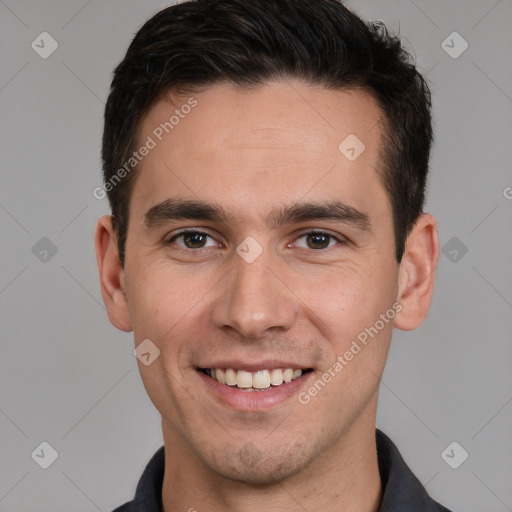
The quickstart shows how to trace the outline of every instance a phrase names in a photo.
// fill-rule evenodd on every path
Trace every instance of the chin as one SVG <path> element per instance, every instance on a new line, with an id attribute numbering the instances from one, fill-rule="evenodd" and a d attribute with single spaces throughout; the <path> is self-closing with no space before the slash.
<path id="1" fill-rule="evenodd" d="M 307 448 L 308 453 L 301 447 L 292 445 L 260 449 L 254 443 L 248 442 L 237 449 L 231 444 L 221 456 L 218 452 L 209 465 L 211 470 L 223 477 L 232 481 L 253 485 L 270 485 L 278 483 L 299 473 L 315 458 L 311 446 Z"/>
<path id="2" fill-rule="evenodd" d="M 252 467 L 248 466 L 236 466 L 219 468 L 217 472 L 223 477 L 232 481 L 257 486 L 266 486 L 279 483 L 287 479 L 300 472 L 304 465 L 295 465 L 289 461 L 284 461 L 277 463 L 274 461 L 265 461 Z"/>

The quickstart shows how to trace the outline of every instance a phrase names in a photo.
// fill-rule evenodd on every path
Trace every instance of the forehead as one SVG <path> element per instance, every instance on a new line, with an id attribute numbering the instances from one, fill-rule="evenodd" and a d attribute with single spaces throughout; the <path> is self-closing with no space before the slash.
<path id="1" fill-rule="evenodd" d="M 139 134 L 143 136 L 152 132 L 158 138 L 172 133 L 175 139 L 181 140 L 197 133 L 198 128 L 209 137 L 204 139 L 203 149 L 208 150 L 218 147 L 220 142 L 235 147 L 251 148 L 251 144 L 243 139 L 249 134 L 254 143 L 269 141 L 286 142 L 290 145 L 299 145 L 304 151 L 320 149 L 319 144 L 337 142 L 350 133 L 356 134 L 371 145 L 371 139 L 379 131 L 369 134 L 380 120 L 382 113 L 373 97 L 365 90 L 345 89 L 334 90 L 294 81 L 272 83 L 249 89 L 227 84 L 214 84 L 197 93 L 179 94 L 169 92 L 153 105 L 141 124 Z M 278 150 L 275 144 L 266 148 Z M 160 126 L 170 122 L 171 126 Z M 186 118 L 194 120 L 185 123 Z M 190 131 L 190 124 L 194 125 Z"/>
<path id="2" fill-rule="evenodd" d="M 335 200 L 340 193 L 363 206 L 384 192 L 376 169 L 380 164 L 381 110 L 371 95 L 361 90 L 332 90 L 291 81 L 269 84 L 253 90 L 244 90 L 228 84 L 216 84 L 200 92 L 180 95 L 170 94 L 156 103 L 141 122 L 138 141 L 140 147 L 150 140 L 153 147 L 140 162 L 132 200 L 147 207 L 174 195 L 229 202 L 240 209 L 247 209 L 247 198 L 263 203 L 289 202 L 305 196 Z"/>

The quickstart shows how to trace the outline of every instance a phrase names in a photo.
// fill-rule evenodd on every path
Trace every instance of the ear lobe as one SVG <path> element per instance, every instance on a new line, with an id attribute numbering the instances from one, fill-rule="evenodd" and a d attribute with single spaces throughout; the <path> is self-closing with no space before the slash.
<path id="1" fill-rule="evenodd" d="M 397 300 L 403 307 L 395 318 L 394 326 L 402 330 L 411 330 L 417 328 L 423 321 L 427 315 L 429 310 L 433 293 L 435 277 L 435 271 L 439 255 L 439 243 L 437 233 L 437 221 L 431 214 L 421 214 L 407 239 L 406 246 L 400 265 L 399 276 L 399 289 Z"/>
<path id="2" fill-rule="evenodd" d="M 105 215 L 98 220 L 95 233 L 95 242 L 96 256 L 99 274 L 102 297 L 106 307 L 109 320 L 115 327 L 123 331 L 128 332 L 132 331 L 131 319 L 126 297 L 125 284 L 125 277 L 118 253 L 117 242 L 117 237 L 112 225 L 112 220 L 110 215 Z"/>

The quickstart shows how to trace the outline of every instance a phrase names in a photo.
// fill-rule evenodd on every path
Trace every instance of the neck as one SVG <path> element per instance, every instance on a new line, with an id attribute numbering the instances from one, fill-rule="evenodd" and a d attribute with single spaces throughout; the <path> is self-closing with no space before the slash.
<path id="1" fill-rule="evenodd" d="M 164 512 L 170 512 L 175 510 L 221 512 L 253 512 L 255 505 L 261 505 L 264 509 L 279 512 L 313 512 L 329 510 L 350 510 L 354 512 L 377 512 L 382 492 L 375 438 L 375 414 L 370 418 L 359 417 L 349 430 L 298 474 L 271 485 L 253 485 L 226 479 L 213 472 L 197 458 L 179 435 L 162 420 L 166 456 L 162 496 Z"/>

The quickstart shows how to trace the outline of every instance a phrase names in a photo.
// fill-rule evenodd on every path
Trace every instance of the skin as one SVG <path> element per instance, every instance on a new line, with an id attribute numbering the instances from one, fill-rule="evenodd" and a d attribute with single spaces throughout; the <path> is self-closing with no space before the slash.
<path id="1" fill-rule="evenodd" d="M 112 324 L 123 331 L 133 331 L 136 345 L 148 337 L 162 352 L 149 367 L 138 362 L 143 384 L 161 416 L 166 460 L 162 500 L 165 510 L 249 511 L 256 505 L 278 511 L 328 510 L 377 511 L 382 493 L 376 454 L 375 431 L 379 379 L 382 375 L 394 327 L 408 331 L 420 325 L 430 308 L 439 249 L 434 216 L 421 214 L 408 237 L 401 264 L 396 263 L 391 206 L 378 174 L 381 112 L 372 97 L 364 91 L 333 91 L 294 81 L 280 81 L 249 92 L 225 84 L 211 86 L 193 95 L 199 104 L 142 160 L 131 196 L 125 267 L 121 267 L 110 215 L 98 220 L 95 239 L 102 295 Z M 308 404 L 301 404 L 295 394 L 274 407 L 258 411 L 239 410 L 217 399 L 202 382 L 196 367 L 219 358 L 219 354 L 254 362 L 266 358 L 284 359 L 314 370 L 310 383 L 322 376 L 348 350 L 358 334 L 374 324 L 397 301 L 402 309 Z M 269 228 L 263 219 L 272 208 L 299 201 L 321 201 L 337 199 L 367 214 L 371 225 L 371 233 L 337 220 L 316 219 Z M 191 220 L 172 220 L 147 230 L 143 223 L 145 211 L 163 200 L 176 197 L 220 202 L 229 212 L 229 223 Z M 140 125 L 140 143 L 189 98 L 174 95 L 155 104 Z M 184 226 L 209 234 L 203 248 L 187 248 L 184 237 L 165 243 Z M 365 143 L 365 151 L 354 161 L 349 161 L 337 147 L 351 133 Z M 237 246 L 250 235 L 264 250 L 250 265 L 236 253 Z M 331 233 L 347 244 L 330 237 L 327 248 L 302 234 L 310 228 Z"/>

